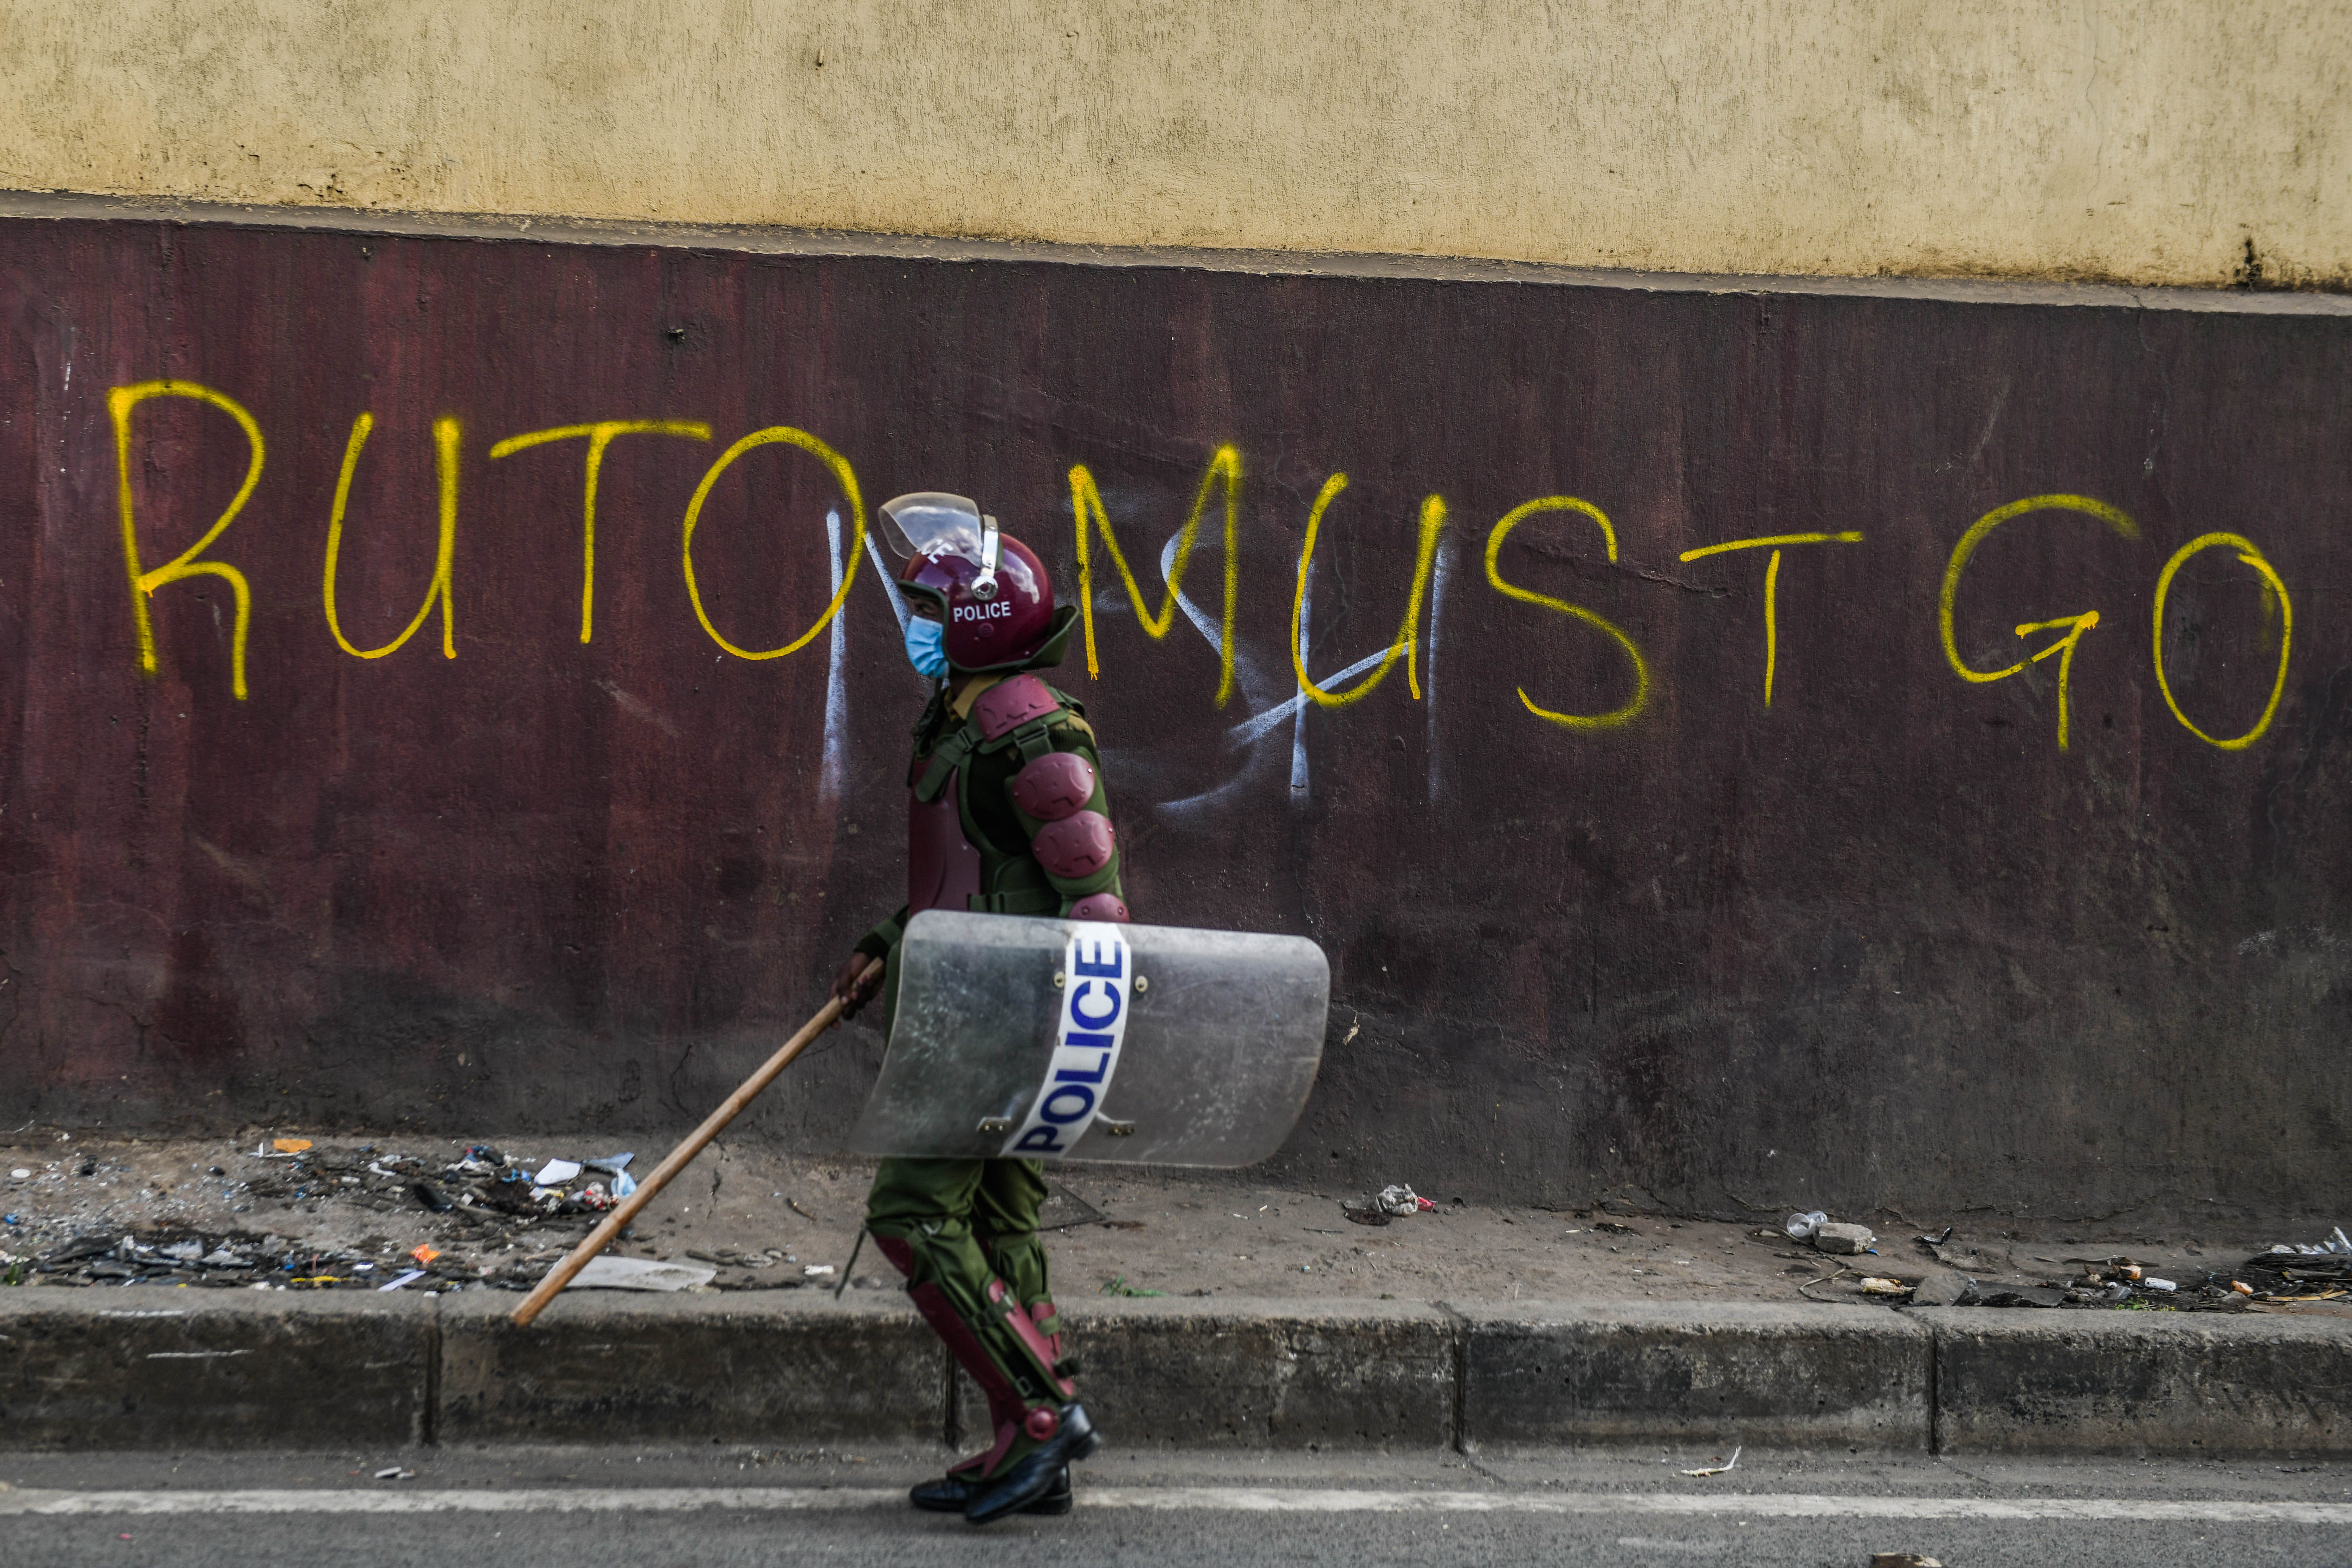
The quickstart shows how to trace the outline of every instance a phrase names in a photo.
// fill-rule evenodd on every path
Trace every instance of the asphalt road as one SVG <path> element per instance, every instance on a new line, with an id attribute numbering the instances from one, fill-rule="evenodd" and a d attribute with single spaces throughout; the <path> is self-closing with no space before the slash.
<path id="1" fill-rule="evenodd" d="M 1888 1460 L 1850 1455 L 1744 1454 L 1728 1475 L 1684 1476 L 1719 1458 L 1709 1454 L 1314 1456 L 1232 1459 L 1108 1455 L 1081 1470 L 1078 1510 L 1061 1520 L 1018 1520 L 983 1531 L 906 1508 L 902 1487 L 933 1471 L 940 1456 L 923 1452 L 756 1451 L 446 1449 L 325 1456 L 27 1456 L 0 1459 L 0 1558 L 16 1568 L 93 1564 L 341 1563 L 638 1568 L 773 1563 L 1093 1565 L 1108 1563 L 1321 1565 L 1715 1563 L 1864 1567 L 1875 1552 L 1920 1552 L 1953 1568 L 1990 1565 L 2352 1563 L 2352 1463 Z M 380 1481 L 374 1471 L 394 1466 L 414 1473 Z"/>

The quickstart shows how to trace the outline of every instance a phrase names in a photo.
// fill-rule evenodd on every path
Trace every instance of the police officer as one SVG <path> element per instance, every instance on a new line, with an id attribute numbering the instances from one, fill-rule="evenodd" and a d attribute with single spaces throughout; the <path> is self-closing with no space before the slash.
<path id="1" fill-rule="evenodd" d="M 904 635 L 909 660 L 937 685 L 916 727 L 910 770 L 907 905 L 863 937 L 833 984 L 849 1014 L 880 992 L 887 1031 L 897 996 L 899 936 L 914 912 L 936 908 L 1126 921 L 1117 850 L 1093 733 L 1078 703 L 1032 673 L 1059 664 L 1078 610 L 1055 605 L 1044 563 L 965 498 L 928 492 L 899 497 L 882 507 L 882 534 L 905 562 L 897 578 L 910 612 Z M 1035 1226 L 1046 1185 L 1035 1160 L 892 1158 L 881 1162 L 869 1200 L 866 1229 L 906 1279 L 913 1303 L 988 1398 L 992 1446 L 911 1492 L 914 1506 L 985 1523 L 1016 1511 L 1061 1514 L 1072 1507 L 1068 1464 L 1089 1455 L 1100 1441 L 1076 1394 Z M 860 978 L 872 957 L 887 961 L 879 974 Z"/>

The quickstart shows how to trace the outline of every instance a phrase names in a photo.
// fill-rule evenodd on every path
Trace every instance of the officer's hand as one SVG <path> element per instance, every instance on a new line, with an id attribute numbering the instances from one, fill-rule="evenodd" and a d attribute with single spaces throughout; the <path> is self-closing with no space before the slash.
<path id="1" fill-rule="evenodd" d="M 854 1016 L 880 989 L 884 975 L 883 966 L 862 952 L 854 952 L 838 972 L 831 986 L 831 995 L 843 1004 L 840 1016 L 845 1019 Z M 866 973 L 869 963 L 873 965 L 871 973 Z"/>

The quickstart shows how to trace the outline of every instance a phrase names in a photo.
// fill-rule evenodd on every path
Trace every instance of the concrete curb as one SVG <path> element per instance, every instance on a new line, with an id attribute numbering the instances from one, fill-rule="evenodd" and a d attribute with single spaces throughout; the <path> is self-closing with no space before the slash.
<path id="1" fill-rule="evenodd" d="M 914 1442 L 940 1436 L 946 1421 L 946 1352 L 901 1296 L 832 1299 L 829 1292 L 805 1290 L 708 1297 L 602 1292 L 560 1296 L 530 1329 L 517 1328 L 509 1318 L 518 1298 L 502 1291 L 424 1299 L 437 1310 L 440 1324 L 438 1438 L 449 1442 L 514 1440 L 575 1442 L 666 1440 Z"/>
<path id="2" fill-rule="evenodd" d="M 2303 1318 L 1648 1303 L 1493 1304 L 1170 1299 L 1065 1306 L 1091 1411 L 1125 1447 L 1281 1449 L 1721 1443 L 1943 1453 L 2349 1454 L 2352 1435 L 2352 1321 Z M 804 1291 L 719 1296 L 566 1295 L 530 1331 L 513 1328 L 506 1292 L 436 1297 L 102 1289 L 0 1291 L 0 1449 L 229 1447 L 336 1448 L 447 1442 L 973 1442 L 982 1405 L 902 1299 Z"/>
<path id="3" fill-rule="evenodd" d="M 1319 1302 L 1168 1299 L 1122 1300 L 1062 1308 L 1090 1415 L 1125 1446 L 1179 1448 L 1438 1447 L 1453 1442 L 1455 1426 L 1456 1331 L 1450 1314 L 1423 1303 L 1353 1300 Z M 985 1415 L 976 1388 L 960 1376 L 962 1436 L 976 1437 Z"/>
<path id="4" fill-rule="evenodd" d="M 1936 1337 L 1937 1447 L 1941 1451 L 1988 1453 L 2346 1453 L 2352 1445 L 2352 1323 L 2307 1318 L 2042 1312 L 1982 1309 L 1935 1309 L 1921 1311 Z"/>
<path id="5" fill-rule="evenodd" d="M 94 1289 L 68 1291 L 0 1290 L 0 1447 L 12 1448 L 309 1447 L 408 1445 L 434 1440 L 434 1366 L 438 1355 L 437 1318 L 430 1302 L 366 1294 L 311 1294 L 204 1291 Z"/>
<path id="6" fill-rule="evenodd" d="M 1618 1304 L 1577 1306 L 1463 1306 L 1462 1446 L 1664 1440 L 1925 1450 L 1932 1439 L 1934 1335 L 1927 1326 L 1892 1312 L 1820 1305 Z"/>

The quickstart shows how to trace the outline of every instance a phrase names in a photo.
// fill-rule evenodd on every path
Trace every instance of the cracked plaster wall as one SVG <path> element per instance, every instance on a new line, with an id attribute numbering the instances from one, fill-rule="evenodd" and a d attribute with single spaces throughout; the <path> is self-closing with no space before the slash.
<path id="1" fill-rule="evenodd" d="M 2352 123 L 2352 13 L 2330 5 L 1765 3 L 1673 0 L 1567 5 L 1249 0 L 1201 7 L 1157 0 L 859 1 L 675 0 L 623 7 L 314 0 L 0 0 L 0 187 L 276 204 L 782 226 L 1100 244 L 1440 254 L 1682 271 L 2096 278 L 2150 283 L 2342 284 L 2352 278 L 2352 203 L 2344 199 Z"/>

